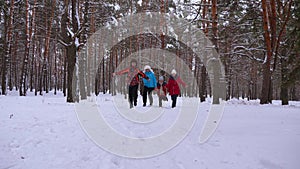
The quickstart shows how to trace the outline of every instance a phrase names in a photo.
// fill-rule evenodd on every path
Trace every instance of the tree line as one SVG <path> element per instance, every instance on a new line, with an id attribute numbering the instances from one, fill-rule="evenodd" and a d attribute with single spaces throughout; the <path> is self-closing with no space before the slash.
<path id="1" fill-rule="evenodd" d="M 42 1 L 32 0 L 17 1 L 13 0 L 0 0 L 1 11 L 0 20 L 0 60 L 1 94 L 6 95 L 9 90 L 18 90 L 21 97 L 25 96 L 28 91 L 35 92 L 35 95 L 47 93 L 51 90 L 63 92 L 69 103 L 77 100 L 72 83 L 77 62 L 79 62 L 79 69 L 84 69 L 85 61 L 79 54 L 84 48 L 89 38 L 100 28 L 112 23 L 118 18 L 141 12 L 153 12 L 172 13 L 179 17 L 185 19 L 198 28 L 210 39 L 220 56 L 225 69 L 226 83 L 226 99 L 237 98 L 260 99 L 261 104 L 269 103 L 274 99 L 281 99 L 283 104 L 288 104 L 288 100 L 300 100 L 300 59 L 299 55 L 300 47 L 300 10 L 299 6 L 300 0 L 265 0 L 259 1 L 251 0 L 247 1 L 241 0 L 200 0 L 196 2 L 188 0 L 141 0 L 137 1 L 115 0 L 105 0 L 101 1 L 91 0 L 46 0 Z M 146 34 L 136 35 L 121 41 L 110 50 L 108 56 L 99 63 L 95 63 L 98 69 L 95 82 L 82 89 L 80 97 L 84 98 L 92 93 L 109 92 L 114 95 L 116 88 L 125 93 L 124 89 L 112 83 L 112 74 L 118 65 L 128 56 L 136 51 L 154 47 L 169 51 L 180 57 L 193 73 L 197 83 L 192 85 L 182 93 L 186 96 L 200 97 L 201 102 L 211 93 L 211 86 L 205 66 L 185 44 L 176 45 L 174 37 L 168 37 L 163 34 Z M 163 70 L 154 70 L 159 74 Z M 180 68 L 180 62 L 176 63 Z"/>

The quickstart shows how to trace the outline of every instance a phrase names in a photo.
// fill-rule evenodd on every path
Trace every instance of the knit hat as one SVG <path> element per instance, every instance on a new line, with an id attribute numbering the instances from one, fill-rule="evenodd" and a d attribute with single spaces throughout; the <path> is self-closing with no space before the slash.
<path id="1" fill-rule="evenodd" d="M 148 70 L 147 69 L 151 70 L 151 67 L 148 65 L 147 64 L 144 68 L 144 70 Z"/>
<path id="2" fill-rule="evenodd" d="M 174 68 L 171 72 L 171 74 L 177 74 L 176 70 Z"/>
<path id="3" fill-rule="evenodd" d="M 161 75 L 159 78 L 159 81 L 163 81 L 164 79 L 163 75 L 162 77 Z"/>

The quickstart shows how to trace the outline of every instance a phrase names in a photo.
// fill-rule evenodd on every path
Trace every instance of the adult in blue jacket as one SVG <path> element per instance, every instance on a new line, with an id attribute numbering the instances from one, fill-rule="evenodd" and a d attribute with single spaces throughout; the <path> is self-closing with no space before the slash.
<path id="1" fill-rule="evenodd" d="M 145 108 L 147 101 L 147 94 L 150 102 L 150 106 L 152 106 L 153 102 L 152 92 L 157 86 L 157 81 L 153 71 L 149 65 L 147 65 L 144 67 L 144 71 L 145 75 L 149 78 L 147 79 L 143 78 L 144 87 L 143 94 L 143 105 Z"/>

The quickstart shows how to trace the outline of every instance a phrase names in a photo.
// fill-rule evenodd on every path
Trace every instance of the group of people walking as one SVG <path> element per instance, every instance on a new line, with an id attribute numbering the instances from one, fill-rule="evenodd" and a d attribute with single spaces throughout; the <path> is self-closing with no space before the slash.
<path id="1" fill-rule="evenodd" d="M 150 106 L 154 105 L 153 104 L 153 99 L 152 92 L 157 91 L 158 98 L 159 102 L 159 107 L 162 107 L 162 101 L 168 101 L 167 94 L 168 92 L 171 97 L 172 103 L 172 108 L 176 107 L 177 98 L 180 94 L 180 86 L 178 85 L 186 86 L 186 82 L 185 84 L 177 74 L 175 69 L 172 70 L 167 84 L 163 76 L 159 76 L 158 81 L 156 79 L 154 72 L 148 64 L 144 68 L 144 72 L 137 68 L 137 62 L 135 59 L 131 59 L 130 67 L 115 73 L 112 75 L 121 75 L 127 73 L 127 80 L 128 90 L 129 98 L 128 96 L 130 108 L 133 108 L 133 106 L 137 106 L 138 90 L 140 79 L 141 77 L 144 85 L 142 92 L 143 100 L 143 106 L 145 107 L 149 98 Z"/>

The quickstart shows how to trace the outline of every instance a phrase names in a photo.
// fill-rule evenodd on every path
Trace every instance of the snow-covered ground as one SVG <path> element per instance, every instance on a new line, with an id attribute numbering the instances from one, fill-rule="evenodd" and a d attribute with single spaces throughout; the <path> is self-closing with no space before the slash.
<path id="1" fill-rule="evenodd" d="M 152 158 L 140 159 L 133 159 L 116 156 L 101 149 L 90 139 L 81 127 L 73 104 L 65 103 L 65 99 L 60 93 L 56 96 L 49 94 L 45 96 L 34 96 L 20 97 L 10 93 L 10 96 L 0 96 L 0 169 L 101 169 L 175 169 L 300 169 L 300 102 L 293 102 L 288 106 L 281 106 L 278 101 L 274 101 L 272 105 L 259 105 L 259 101 L 231 100 L 227 102 L 222 120 L 216 132 L 204 145 L 198 143 L 200 133 L 207 116 L 210 105 L 208 101 L 200 104 L 198 117 L 193 128 L 186 138 L 177 146 L 164 154 Z M 158 120 L 150 124 L 138 124 L 130 122 L 113 110 L 113 98 L 108 95 L 100 95 L 97 99 L 100 108 L 105 109 L 104 117 L 113 128 L 124 135 L 147 137 L 158 134 L 170 126 L 176 119 L 182 98 L 179 98 L 179 105 L 177 109 L 162 108 L 166 111 Z M 141 107 L 141 100 L 136 110 L 148 110 Z M 169 106 L 165 102 L 164 106 Z"/>

